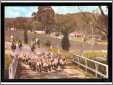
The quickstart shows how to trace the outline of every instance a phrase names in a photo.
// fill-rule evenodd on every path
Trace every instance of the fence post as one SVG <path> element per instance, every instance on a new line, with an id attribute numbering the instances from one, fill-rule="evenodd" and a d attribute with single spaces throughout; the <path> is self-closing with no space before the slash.
<path id="1" fill-rule="evenodd" d="M 97 79 L 98 75 L 98 67 L 97 63 L 95 63 L 96 70 L 95 74 Z"/>
<path id="2" fill-rule="evenodd" d="M 86 71 L 87 73 L 87 60 L 85 59 Z"/>
<path id="3" fill-rule="evenodd" d="M 11 71 L 11 65 L 10 63 L 9 67 L 8 71 L 9 69 L 8 74 L 8 78 L 11 79 L 12 78 Z"/>
<path id="4" fill-rule="evenodd" d="M 80 66 L 84 67 L 86 71 L 90 70 L 90 71 L 94 72 L 96 79 L 98 76 L 98 75 L 102 76 L 106 78 L 108 78 L 109 77 L 108 72 L 108 65 L 106 65 L 102 63 L 89 59 L 84 57 L 78 56 L 76 58 L 77 61 L 76 61 L 78 65 L 79 66 Z M 106 72 L 106 74 L 103 73 L 99 71 L 99 66 L 101 65 L 107 68 L 105 70 Z M 88 61 L 92 62 L 95 66 L 95 68 L 93 68 L 87 65 L 89 64 Z M 85 65 L 82 65 L 84 64 L 80 62 L 80 58 L 85 59 Z"/>
<path id="5" fill-rule="evenodd" d="M 78 63 L 79 61 L 79 56 L 78 58 Z"/>
<path id="6" fill-rule="evenodd" d="M 9 79 L 14 79 L 13 71 L 12 64 L 12 62 L 9 67 Z"/>
<path id="7" fill-rule="evenodd" d="M 108 78 L 108 66 L 106 66 L 106 78 Z"/>
<path id="8" fill-rule="evenodd" d="M 14 79 L 16 74 L 17 67 L 18 63 L 18 59 L 17 56 L 14 56 L 12 61 L 9 67 L 9 79 Z"/>
<path id="9" fill-rule="evenodd" d="M 80 60 L 78 56 L 78 64 Z M 80 65 L 79 64 L 79 66 L 80 66 Z"/>

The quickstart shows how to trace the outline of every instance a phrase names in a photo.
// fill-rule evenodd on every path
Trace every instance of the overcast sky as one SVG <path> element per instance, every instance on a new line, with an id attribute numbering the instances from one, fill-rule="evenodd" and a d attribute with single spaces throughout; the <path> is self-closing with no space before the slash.
<path id="1" fill-rule="evenodd" d="M 6 6 L 5 9 L 5 18 L 9 18 L 22 17 L 31 17 L 32 13 L 38 11 L 38 10 L 37 6 Z M 77 13 L 81 11 L 84 12 L 93 12 L 100 13 L 99 8 L 98 10 L 98 6 L 78 6 L 80 7 L 76 6 L 52 6 L 53 10 L 54 8 L 55 13 L 60 14 L 75 13 Z M 108 14 L 108 9 L 107 11 L 106 6 L 101 7 L 103 8 L 105 14 Z"/>

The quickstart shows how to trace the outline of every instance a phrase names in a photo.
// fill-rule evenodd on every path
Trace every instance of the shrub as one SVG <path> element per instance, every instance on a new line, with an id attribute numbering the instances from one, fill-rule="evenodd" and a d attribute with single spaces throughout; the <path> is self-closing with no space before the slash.
<path id="1" fill-rule="evenodd" d="M 63 35 L 64 35 L 61 43 L 63 51 L 64 50 L 69 51 L 70 45 L 69 38 L 68 37 L 68 33 L 65 32 Z"/>

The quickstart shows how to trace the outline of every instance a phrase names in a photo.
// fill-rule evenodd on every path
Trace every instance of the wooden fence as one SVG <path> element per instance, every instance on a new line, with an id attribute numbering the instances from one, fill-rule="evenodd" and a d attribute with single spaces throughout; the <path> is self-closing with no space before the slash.
<path id="1" fill-rule="evenodd" d="M 14 55 L 13 58 L 12 62 L 9 67 L 9 79 L 14 79 L 16 74 L 17 67 L 18 63 L 18 56 Z"/>
<path id="2" fill-rule="evenodd" d="M 98 76 L 98 75 L 104 78 L 108 78 L 108 65 L 104 64 L 94 60 L 92 60 L 82 56 L 74 55 L 74 60 L 72 61 L 86 69 L 86 71 L 89 70 L 90 70 L 90 71 L 95 73 L 96 79 Z M 100 70 L 100 68 L 102 68 L 103 66 L 104 71 Z"/>

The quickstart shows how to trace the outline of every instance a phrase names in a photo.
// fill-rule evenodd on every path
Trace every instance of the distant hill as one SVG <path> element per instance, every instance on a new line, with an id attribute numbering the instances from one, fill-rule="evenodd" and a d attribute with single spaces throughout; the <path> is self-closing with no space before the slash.
<path id="1" fill-rule="evenodd" d="M 95 33 L 100 34 L 100 33 L 102 34 L 107 33 L 108 25 L 108 16 L 104 16 L 100 14 L 92 13 L 85 12 L 81 13 L 67 14 L 66 15 L 56 14 L 55 17 L 55 22 L 57 23 L 61 23 L 62 25 L 66 25 L 70 27 L 68 28 L 73 30 L 71 31 L 78 31 L 83 32 L 83 31 L 87 33 L 87 34 L 91 33 L 93 27 L 94 34 Z M 15 21 L 16 23 L 16 18 L 6 18 L 5 20 L 5 24 L 6 28 L 9 27 L 13 26 L 12 25 L 12 24 L 16 24 Z M 33 18 L 29 18 L 25 17 L 26 20 L 31 21 L 31 25 L 34 21 L 31 19 Z M 55 29 L 55 26 L 53 29 L 54 29 L 57 31 L 59 29 Z"/>
<path id="2" fill-rule="evenodd" d="M 89 23 L 93 24 L 90 26 L 95 28 L 94 29 L 95 31 L 97 26 L 101 28 L 99 29 L 102 29 L 102 31 L 107 31 L 108 27 L 107 24 L 108 26 L 108 18 L 109 17 L 105 16 L 98 14 L 97 14 L 85 12 L 83 13 L 70 14 L 64 15 L 57 15 L 56 17 L 56 21 L 57 19 L 59 23 L 61 19 L 62 21 L 67 19 L 67 24 L 70 23 L 68 24 L 72 23 L 74 23 L 70 25 L 72 25 L 72 28 L 73 26 L 75 30 L 79 31 L 83 31 L 87 30 L 88 33 L 88 31 L 91 32 L 91 31 L 89 27 Z"/>

